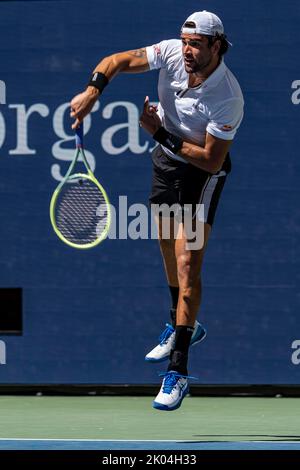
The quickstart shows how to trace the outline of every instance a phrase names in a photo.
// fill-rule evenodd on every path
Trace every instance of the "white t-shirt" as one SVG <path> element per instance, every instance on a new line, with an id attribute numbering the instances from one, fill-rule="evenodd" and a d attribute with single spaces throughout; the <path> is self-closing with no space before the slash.
<path id="1" fill-rule="evenodd" d="M 226 140 L 232 140 L 243 118 L 243 96 L 239 84 L 234 76 L 222 61 L 215 71 L 205 80 L 203 84 L 193 88 L 188 87 L 189 74 L 185 71 L 181 40 L 166 40 L 146 48 L 147 56 L 150 69 L 160 69 L 158 87 L 159 103 L 158 112 L 162 120 L 163 126 L 170 132 L 197 145 L 204 146 L 207 132 L 215 137 Z M 168 149 L 164 147 L 166 153 L 177 160 L 184 161 L 181 157 L 175 155 Z"/>

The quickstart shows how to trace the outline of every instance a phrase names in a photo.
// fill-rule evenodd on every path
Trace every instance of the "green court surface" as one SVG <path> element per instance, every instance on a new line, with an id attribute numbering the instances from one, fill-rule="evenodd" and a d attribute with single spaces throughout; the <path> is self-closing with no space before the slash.
<path id="1" fill-rule="evenodd" d="M 36 439 L 74 440 L 149 441 L 221 442 L 262 441 L 300 441 L 300 398 L 214 397 L 186 397 L 180 409 L 172 412 L 163 412 L 152 409 L 151 404 L 153 397 L 124 397 L 90 396 L 86 397 L 18 396 L 0 396 L 0 414 L 1 418 L 0 435 L 1 440 Z"/>

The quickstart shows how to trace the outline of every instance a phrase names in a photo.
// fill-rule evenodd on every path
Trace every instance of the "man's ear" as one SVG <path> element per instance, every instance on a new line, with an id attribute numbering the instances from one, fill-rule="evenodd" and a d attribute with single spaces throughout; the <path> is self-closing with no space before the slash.
<path id="1" fill-rule="evenodd" d="M 216 40 L 212 46 L 212 49 L 211 47 L 213 54 L 218 54 L 219 51 L 221 47 L 221 42 L 220 40 Z"/>

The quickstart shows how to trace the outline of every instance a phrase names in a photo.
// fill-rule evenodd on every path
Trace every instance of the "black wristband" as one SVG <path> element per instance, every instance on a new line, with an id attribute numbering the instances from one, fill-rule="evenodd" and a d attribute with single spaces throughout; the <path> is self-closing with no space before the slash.
<path id="1" fill-rule="evenodd" d="M 102 93 L 103 90 L 108 83 L 109 82 L 107 78 L 103 73 L 99 72 L 95 72 L 91 77 L 89 82 L 88 85 L 88 86 L 92 86 L 96 88 Z"/>
<path id="2" fill-rule="evenodd" d="M 180 138 L 167 131 L 164 127 L 160 127 L 153 136 L 153 139 L 160 143 L 162 145 L 170 150 L 175 154 L 177 154 L 180 149 L 181 149 L 183 144 L 183 140 Z"/>

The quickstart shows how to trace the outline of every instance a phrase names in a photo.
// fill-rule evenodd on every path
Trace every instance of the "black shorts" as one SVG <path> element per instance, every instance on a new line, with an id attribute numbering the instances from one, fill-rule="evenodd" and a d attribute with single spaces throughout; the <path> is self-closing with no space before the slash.
<path id="1" fill-rule="evenodd" d="M 149 200 L 151 204 L 160 205 L 164 204 L 170 207 L 176 204 L 180 206 L 189 205 L 192 209 L 194 218 L 197 212 L 197 205 L 203 204 L 204 208 L 202 215 L 203 221 L 212 226 L 214 219 L 218 203 L 227 175 L 231 169 L 231 163 L 229 153 L 227 155 L 221 170 L 216 174 L 211 174 L 198 168 L 191 164 L 178 161 L 168 156 L 162 149 L 159 144 L 152 152 L 153 169 L 152 190 Z"/>

